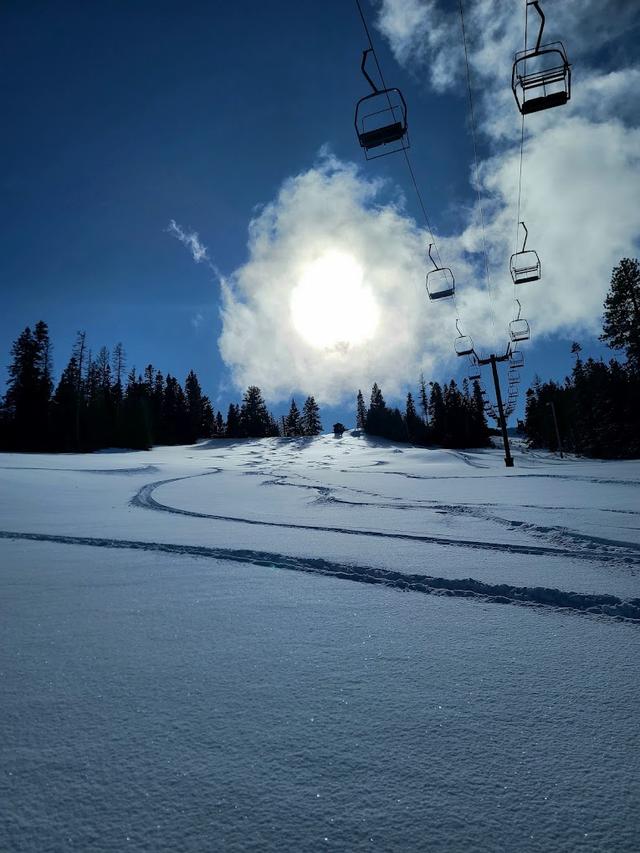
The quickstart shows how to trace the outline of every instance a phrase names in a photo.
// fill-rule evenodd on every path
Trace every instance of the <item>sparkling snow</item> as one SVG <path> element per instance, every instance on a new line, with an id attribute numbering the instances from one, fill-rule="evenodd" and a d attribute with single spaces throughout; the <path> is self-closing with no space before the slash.
<path id="1" fill-rule="evenodd" d="M 640 833 L 639 706 L 640 601 L 640 463 L 565 460 L 516 448 L 516 469 L 505 470 L 499 451 L 425 451 L 347 435 L 342 439 L 221 442 L 140 452 L 79 455 L 0 455 L 0 850 L 225 850 L 635 850 Z"/>

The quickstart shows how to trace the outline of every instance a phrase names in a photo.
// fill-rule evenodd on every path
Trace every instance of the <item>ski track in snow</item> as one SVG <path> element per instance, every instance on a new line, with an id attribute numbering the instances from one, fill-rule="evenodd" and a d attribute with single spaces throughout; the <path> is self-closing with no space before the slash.
<path id="1" fill-rule="evenodd" d="M 574 559 L 630 565 L 640 565 L 640 545 L 632 542 L 622 542 L 575 532 L 561 527 L 545 526 L 511 520 L 486 512 L 483 507 L 471 505 L 449 505 L 431 501 L 430 507 L 454 514 L 468 515 L 497 523 L 513 531 L 517 530 L 553 541 L 554 545 L 528 545 L 471 540 L 423 534 L 394 533 L 365 529 L 287 522 L 270 521 L 253 518 L 208 513 L 176 507 L 158 501 L 152 494 L 157 488 L 171 483 L 222 472 L 219 468 L 208 472 L 156 481 L 143 486 L 130 501 L 133 506 L 190 517 L 253 525 L 308 530 L 348 535 L 421 542 L 445 546 L 533 555 L 569 557 Z M 320 502 L 335 502 L 363 506 L 362 502 L 353 503 L 333 497 L 331 487 L 309 484 L 290 483 L 286 478 L 266 479 L 261 485 L 277 485 L 314 490 L 318 493 Z M 403 503 L 397 508 L 408 509 L 425 508 L 424 504 Z M 268 472 L 262 471 L 261 475 L 269 477 Z M 396 509 L 396 504 L 386 504 Z"/>
<path id="2" fill-rule="evenodd" d="M 248 549 L 232 549 L 153 542 L 11 531 L 0 531 L 0 539 L 47 542 L 60 544 L 149 551 L 230 561 L 316 574 L 363 583 L 384 585 L 395 589 L 433 595 L 442 595 L 492 603 L 535 607 L 611 618 L 616 621 L 640 625 L 640 598 L 624 600 L 612 595 L 575 593 L 542 587 L 518 587 L 505 584 L 490 584 L 472 579 L 450 579 L 347 564 L 340 564 L 319 558 L 302 558 Z"/>

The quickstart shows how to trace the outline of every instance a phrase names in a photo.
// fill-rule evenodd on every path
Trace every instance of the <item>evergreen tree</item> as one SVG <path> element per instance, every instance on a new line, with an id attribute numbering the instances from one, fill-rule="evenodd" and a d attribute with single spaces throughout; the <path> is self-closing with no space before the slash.
<path id="1" fill-rule="evenodd" d="M 285 419 L 285 436 L 292 437 L 299 436 L 303 434 L 301 418 L 295 399 L 292 398 L 290 409 L 288 414 Z"/>
<path id="2" fill-rule="evenodd" d="M 167 373 L 165 380 L 162 414 L 163 442 L 170 445 L 189 442 L 190 435 L 188 414 L 186 398 L 183 390 L 176 378 Z"/>
<path id="3" fill-rule="evenodd" d="M 313 396 L 309 396 L 305 401 L 303 408 L 302 417 L 301 421 L 303 434 L 307 436 L 315 436 L 322 433 L 322 424 L 320 418 L 320 412 L 319 407 Z"/>
<path id="4" fill-rule="evenodd" d="M 388 419 L 388 412 L 382 392 L 378 385 L 374 382 L 371 393 L 370 402 L 366 418 L 366 432 L 372 435 L 384 436 L 386 432 L 386 428 Z"/>
<path id="5" fill-rule="evenodd" d="M 15 449 L 26 450 L 36 449 L 38 444 L 38 434 L 41 424 L 37 422 L 37 407 L 34 402 L 38 397 L 41 378 L 38 362 L 39 361 L 38 342 L 30 327 L 26 327 L 14 343 L 11 350 L 12 359 L 8 370 L 9 376 L 4 403 L 5 416 L 7 420 L 11 444 Z"/>
<path id="6" fill-rule="evenodd" d="M 406 400 L 404 419 L 407 437 L 409 442 L 415 444 L 422 444 L 426 443 L 426 428 L 424 423 L 417 413 L 415 407 L 412 392 L 408 392 Z"/>
<path id="7" fill-rule="evenodd" d="M 358 429 L 365 430 L 366 426 L 367 411 L 362 393 L 362 392 L 359 388 L 357 396 L 356 419 L 356 425 Z"/>
<path id="8" fill-rule="evenodd" d="M 484 410 L 484 404 L 481 386 L 478 380 L 474 380 L 470 400 L 472 431 L 472 446 L 481 447 L 487 447 L 491 445 L 489 429 Z"/>
<path id="9" fill-rule="evenodd" d="M 199 435 L 204 438 L 213 438 L 216 434 L 216 425 L 214 413 L 210 399 L 205 395 L 202 399 L 202 417 L 199 430 Z"/>
<path id="10" fill-rule="evenodd" d="M 240 412 L 240 418 L 242 433 L 248 437 L 265 437 L 273 433 L 273 420 L 268 411 L 260 390 L 257 386 L 249 386 L 247 390 L 244 394 Z"/>
<path id="11" fill-rule="evenodd" d="M 230 438 L 237 438 L 242 436 L 240 410 L 236 404 L 232 403 L 229 406 L 227 415 L 226 424 L 225 437 Z"/>
<path id="12" fill-rule="evenodd" d="M 204 415 L 204 399 L 198 379 L 194 371 L 190 370 L 185 382 L 186 410 L 186 415 L 187 433 L 186 440 L 190 443 L 195 442 L 202 434 Z"/>
<path id="13" fill-rule="evenodd" d="M 605 299 L 604 307 L 603 330 L 601 338 L 613 348 L 624 350 L 629 363 L 635 370 L 640 369 L 640 265 L 637 259 L 624 258 L 612 273 L 610 288 Z"/>
<path id="14" fill-rule="evenodd" d="M 423 372 L 422 374 L 421 372 L 419 384 L 419 401 L 425 425 L 428 425 L 429 421 L 429 397 Z"/>
<path id="15" fill-rule="evenodd" d="M 225 423 L 221 412 L 218 409 L 215 419 L 215 432 L 216 436 L 221 437 L 225 435 Z"/>
<path id="16" fill-rule="evenodd" d="M 76 448 L 76 421 L 78 374 L 78 367 L 76 357 L 72 355 L 62 374 L 53 398 L 52 416 L 54 447 L 58 450 L 68 451 Z"/>
<path id="17" fill-rule="evenodd" d="M 428 411 L 429 423 L 430 427 L 429 432 L 430 441 L 435 444 L 441 444 L 445 443 L 447 432 L 447 415 L 441 385 L 437 382 L 430 382 L 430 395 Z"/>

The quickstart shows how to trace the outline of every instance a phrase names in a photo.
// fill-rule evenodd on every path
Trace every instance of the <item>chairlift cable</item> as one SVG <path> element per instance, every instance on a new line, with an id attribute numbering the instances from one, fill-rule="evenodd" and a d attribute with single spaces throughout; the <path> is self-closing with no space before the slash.
<path id="1" fill-rule="evenodd" d="M 521 214 L 522 183 L 523 167 L 523 154 L 525 130 L 525 116 L 523 112 L 521 119 L 521 133 L 519 159 L 518 194 L 517 199 L 517 209 L 515 235 L 515 242 L 514 253 L 518 253 L 518 243 Z M 524 43 L 523 48 L 525 52 L 527 48 L 528 34 L 528 0 L 524 0 Z M 514 300 L 516 297 L 516 283 L 514 280 Z M 526 71 L 526 59 L 525 61 L 525 73 Z"/>
<path id="2" fill-rule="evenodd" d="M 465 61 L 472 135 L 475 170 L 475 181 L 481 225 L 483 251 L 485 266 L 485 278 L 490 301 L 491 319 L 494 341 L 497 337 L 496 333 L 494 303 L 494 299 L 491 284 L 487 251 L 483 209 L 482 205 L 479 180 L 479 170 L 476 137 L 475 116 L 473 104 L 473 100 L 466 34 L 464 19 L 463 0 L 459 0 L 459 6 Z"/>
<path id="3" fill-rule="evenodd" d="M 422 213 L 432 242 L 434 246 L 440 267 L 444 266 L 433 231 L 431 224 L 421 192 L 419 188 L 408 152 L 403 148 L 406 163 L 417 198 Z M 359 0 L 355 0 L 358 11 L 368 42 L 371 51 L 379 74 L 383 89 L 387 88 L 384 77 L 361 4 Z M 393 107 L 389 95 L 387 94 L 390 109 L 393 115 Z M 455 293 L 453 299 L 456 310 L 456 315 L 458 315 Z"/>

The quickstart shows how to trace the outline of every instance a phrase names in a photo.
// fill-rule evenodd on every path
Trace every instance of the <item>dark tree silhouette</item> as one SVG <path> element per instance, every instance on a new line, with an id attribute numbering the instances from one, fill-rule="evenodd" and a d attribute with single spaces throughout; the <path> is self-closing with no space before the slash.
<path id="1" fill-rule="evenodd" d="M 320 412 L 319 407 L 313 396 L 309 396 L 304 402 L 301 421 L 302 431 L 305 436 L 315 436 L 322 433 L 322 424 L 320 418 Z"/>

